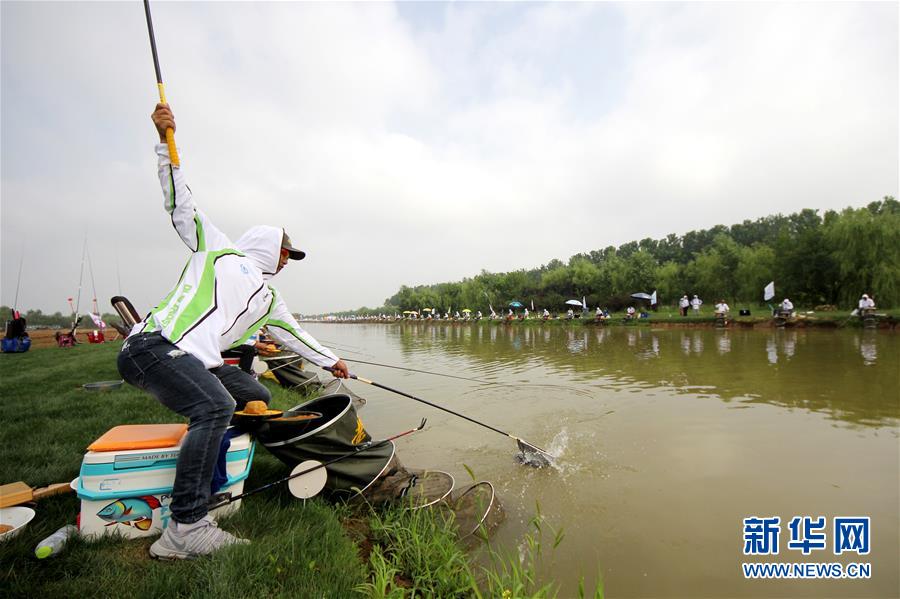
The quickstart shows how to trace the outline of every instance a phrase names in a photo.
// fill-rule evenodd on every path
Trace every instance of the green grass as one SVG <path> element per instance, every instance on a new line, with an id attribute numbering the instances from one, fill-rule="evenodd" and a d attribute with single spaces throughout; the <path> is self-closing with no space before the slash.
<path id="1" fill-rule="evenodd" d="M 222 521 L 222 527 L 252 541 L 250 545 L 229 548 L 209 558 L 185 562 L 159 562 L 149 558 L 148 548 L 154 538 L 134 540 L 110 537 L 96 541 L 72 540 L 60 556 L 38 561 L 32 554 L 37 543 L 63 525 L 74 523 L 80 504 L 75 494 L 54 496 L 36 503 L 36 517 L 17 537 L 0 543 L 0 577 L 5 597 L 354 597 L 553 597 L 556 585 L 537 582 L 535 553 L 540 554 L 540 537 L 526 534 L 527 556 L 504 555 L 483 544 L 472 556 L 456 540 L 451 522 L 441 510 L 408 511 L 401 505 L 378 511 L 363 503 L 332 505 L 319 497 L 303 502 L 292 497 L 284 485 L 244 500 L 238 513 Z M 86 446 L 114 425 L 179 421 L 179 417 L 143 392 L 126 385 L 113 391 L 89 392 L 82 389 L 84 383 L 119 379 L 114 360 L 122 342 L 36 350 L 21 354 L 0 354 L 0 421 L 4 437 L 0 449 L 0 484 L 22 480 L 33 487 L 71 480 L 77 476 Z M 245 489 L 254 488 L 286 475 L 289 469 L 259 445 Z M 301 402 L 298 395 L 271 384 L 274 407 L 287 409 Z"/>
<path id="2" fill-rule="evenodd" d="M 474 559 L 462 551 L 453 534 L 453 513 L 448 510 L 406 510 L 401 504 L 383 512 L 372 512 L 367 522 L 369 529 L 366 536 L 372 545 L 369 560 L 371 578 L 358 589 L 374 599 L 392 599 L 412 596 L 448 598 L 454 597 L 547 599 L 558 596 L 558 584 L 554 581 L 540 581 L 538 572 L 544 564 L 545 532 L 549 531 L 553 536 L 551 552 L 563 541 L 562 531 L 553 530 L 544 522 L 538 505 L 529 530 L 524 537 L 521 551 L 505 552 L 491 547 L 485 530 L 473 542 L 480 543 Z M 600 599 L 604 596 L 601 582 L 591 596 Z M 579 598 L 588 596 L 582 578 L 579 585 Z"/>
<path id="3" fill-rule="evenodd" d="M 367 567 L 359 557 L 357 545 L 345 534 L 339 511 L 319 498 L 304 503 L 292 497 L 284 486 L 245 500 L 239 512 L 223 522 L 223 527 L 253 541 L 250 546 L 230 548 L 212 558 L 178 563 L 150 560 L 147 549 L 153 539 L 133 540 L 110 538 L 95 542 L 76 540 L 59 557 L 38 561 L 32 556 L 35 545 L 62 525 L 74 522 L 80 503 L 73 494 L 48 498 L 36 504 L 37 516 L 25 530 L 10 542 L 0 543 L 0 570 L 6 596 L 63 596 L 104 597 L 126 595 L 141 597 L 325 597 L 350 596 L 367 578 Z M 111 343 L 98 346 L 83 345 L 68 349 L 38 349 L 20 355 L 0 354 L 0 420 L 3 424 L 4 442 L 0 446 L 1 482 L 23 481 L 32 486 L 72 480 L 77 476 L 85 446 L 116 424 L 171 422 L 180 419 L 148 395 L 127 385 L 109 392 L 88 392 L 81 389 L 82 383 L 118 379 L 114 360 L 121 343 Z M 265 451 L 259 448 L 245 489 L 256 487 L 285 474 L 288 469 Z M 273 404 L 285 409 L 298 403 L 296 395 L 274 388 Z"/>

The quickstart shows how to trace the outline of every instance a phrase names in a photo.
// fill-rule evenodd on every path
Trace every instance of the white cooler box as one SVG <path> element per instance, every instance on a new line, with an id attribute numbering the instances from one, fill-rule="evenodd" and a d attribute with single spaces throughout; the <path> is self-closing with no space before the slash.
<path id="1" fill-rule="evenodd" d="M 123 425 L 112 429 L 90 446 L 83 459 L 79 477 L 73 484 L 81 501 L 79 528 L 84 536 L 95 537 L 111 533 L 117 533 L 129 538 L 143 537 L 158 534 L 167 526 L 171 515 L 169 508 L 177 460 L 186 425 Z M 232 437 L 226 458 L 227 480 L 219 491 L 236 495 L 242 492 L 245 480 L 250 471 L 255 445 L 247 433 Z M 215 516 L 221 516 L 235 511 L 241 504 L 239 499 L 210 513 Z"/>

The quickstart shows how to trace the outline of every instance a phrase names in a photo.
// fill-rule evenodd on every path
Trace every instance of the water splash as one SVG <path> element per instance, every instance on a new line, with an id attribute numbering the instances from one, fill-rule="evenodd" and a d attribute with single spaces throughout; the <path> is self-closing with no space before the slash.
<path id="1" fill-rule="evenodd" d="M 569 434 L 567 428 L 562 428 L 551 441 L 547 450 L 552 454 L 557 457 L 557 461 L 562 458 L 569 444 Z"/>

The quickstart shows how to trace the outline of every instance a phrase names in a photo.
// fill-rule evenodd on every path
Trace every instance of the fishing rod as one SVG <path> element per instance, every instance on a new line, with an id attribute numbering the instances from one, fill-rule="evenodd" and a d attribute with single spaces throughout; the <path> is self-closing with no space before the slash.
<path id="1" fill-rule="evenodd" d="M 367 384 L 414 400 L 451 414 L 515 440 L 519 449 L 526 458 L 525 462 L 538 467 L 550 465 L 552 459 L 557 459 L 553 454 L 537 446 L 507 432 L 442 406 L 393 388 L 353 374 L 349 374 L 350 379 L 357 380 Z M 325 371 L 334 372 L 331 367 L 323 367 Z"/>
<path id="2" fill-rule="evenodd" d="M 383 446 L 392 441 L 421 430 L 425 427 L 427 419 L 423 418 L 418 426 L 409 430 L 397 434 L 376 442 L 371 442 L 362 444 L 354 451 L 343 454 L 323 463 L 318 463 L 314 466 L 308 467 L 298 472 L 293 471 L 290 475 L 246 492 L 233 496 L 228 497 L 215 505 L 209 506 L 209 511 L 231 503 L 238 500 L 258 493 L 280 484 L 300 477 L 328 466 L 342 460 L 368 450 Z M 303 499 L 316 494 L 312 492 L 312 495 L 303 495 Z M 315 462 L 315 460 L 309 460 L 309 462 Z"/>
<path id="3" fill-rule="evenodd" d="M 160 101 L 161 104 L 167 104 L 158 56 L 150 9 L 149 0 L 144 0 L 144 6 L 150 42 L 156 77 Z M 174 129 L 167 128 L 165 134 L 169 152 L 170 160 L 173 166 L 180 167 L 180 160 L 177 151 L 174 136 Z"/>

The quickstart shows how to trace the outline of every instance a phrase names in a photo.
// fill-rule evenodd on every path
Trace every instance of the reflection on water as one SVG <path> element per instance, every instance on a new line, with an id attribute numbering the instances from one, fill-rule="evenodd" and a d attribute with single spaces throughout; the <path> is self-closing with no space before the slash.
<path id="1" fill-rule="evenodd" d="M 795 352 L 797 333 L 795 330 L 789 330 L 784 332 L 784 335 L 782 339 L 782 344 L 784 356 L 788 359 L 792 358 Z"/>
<path id="2" fill-rule="evenodd" d="M 771 364 L 777 364 L 778 360 L 778 354 L 775 339 L 770 336 L 766 341 L 766 349 L 768 362 Z"/>
<path id="3" fill-rule="evenodd" d="M 869 366 L 875 364 L 877 357 L 877 343 L 876 345 L 877 332 L 873 330 L 864 330 L 863 333 L 862 339 L 858 341 L 859 349 L 861 355 L 863 359 L 864 365 Z"/>
<path id="4" fill-rule="evenodd" d="M 722 331 L 718 332 L 717 339 L 717 346 L 719 354 L 725 354 L 731 351 L 731 339 L 729 335 L 728 331 Z"/>
<path id="5" fill-rule="evenodd" d="M 370 387 L 354 389 L 370 399 L 362 416 L 373 436 L 385 436 L 428 417 L 428 429 L 399 443 L 398 455 L 408 466 L 447 469 L 461 482 L 469 479 L 464 464 L 494 483 L 509 517 L 496 533 L 497 546 L 511 551 L 521 544 L 538 500 L 546 520 L 567 533 L 541 578 L 562 583 L 561 597 L 575 596 L 580 576 L 591 586 L 601 571 L 608 596 L 698 597 L 747 597 L 896 596 L 900 583 L 900 397 L 897 390 L 900 336 L 880 331 L 665 329 L 635 327 L 476 325 L 419 323 L 398 325 L 310 325 L 318 339 L 355 350 L 341 357 L 376 356 L 370 360 L 478 379 L 477 383 L 351 363 L 351 370 L 455 410 L 545 447 L 560 457 L 554 468 L 530 469 L 515 464 L 513 442 L 453 416 Z M 794 516 L 871 516 L 873 525 L 870 581 L 745 581 L 740 574 L 742 517 L 779 515 L 784 523 Z M 805 561 L 804 557 L 787 553 L 772 561 Z M 830 554 L 809 557 L 821 562 L 842 560 Z"/>
<path id="6" fill-rule="evenodd" d="M 696 329 L 692 330 L 658 330 L 642 327 L 566 327 L 474 326 L 459 325 L 400 325 L 387 330 L 397 339 L 404 353 L 410 357 L 435 348 L 471 359 L 478 370 L 521 369 L 534 360 L 555 369 L 575 374 L 582 382 L 596 376 L 611 376 L 690 391 L 698 387 L 724 400 L 754 401 L 824 412 L 836 419 L 873 426 L 900 417 L 898 401 L 885 401 L 885 396 L 896 398 L 898 347 L 896 337 L 873 330 L 853 333 L 789 329 L 749 330 Z"/>

